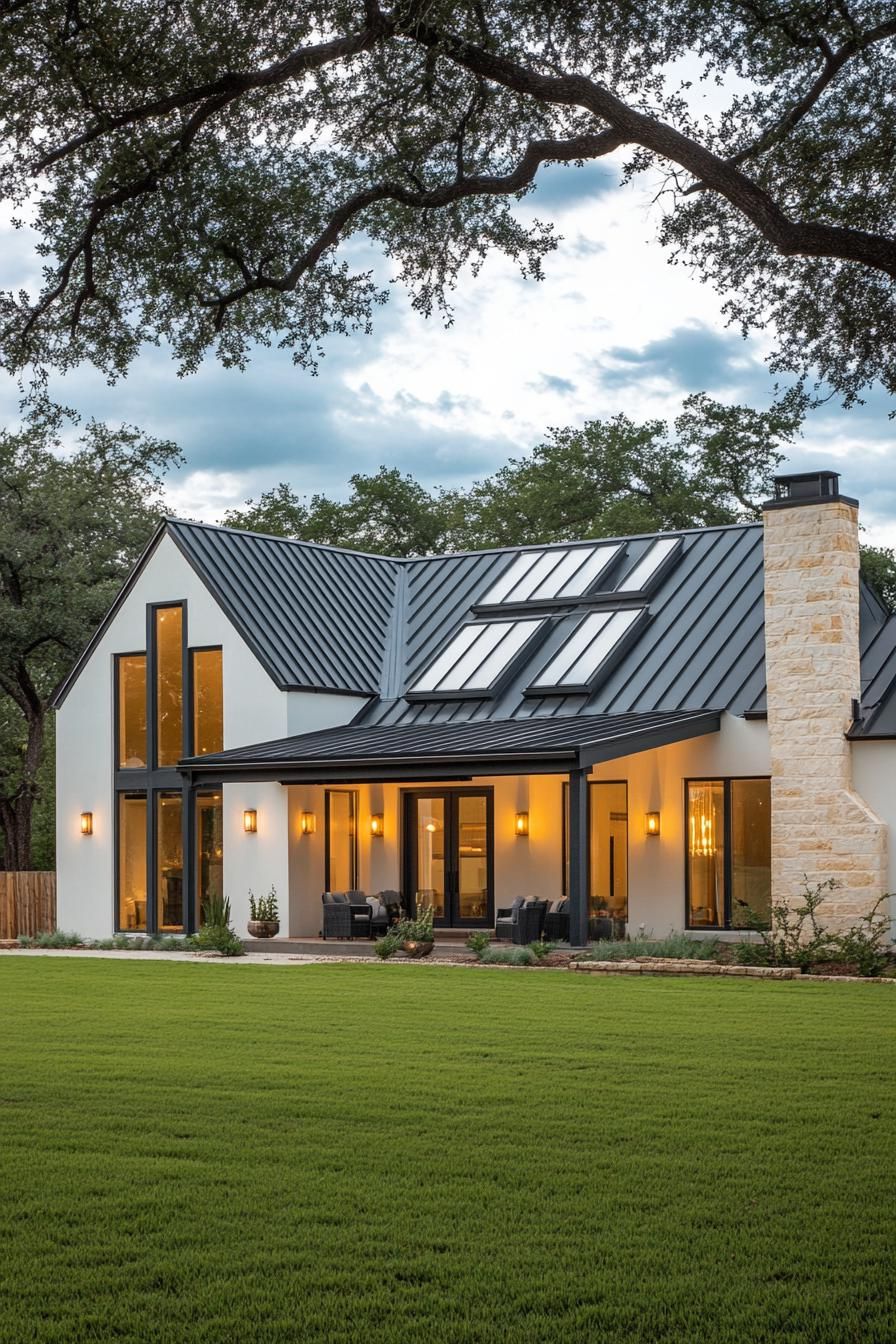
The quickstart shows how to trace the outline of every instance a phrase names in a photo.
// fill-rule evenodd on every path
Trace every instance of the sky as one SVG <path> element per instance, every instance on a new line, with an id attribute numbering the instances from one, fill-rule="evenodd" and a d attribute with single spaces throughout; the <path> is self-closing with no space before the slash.
<path id="1" fill-rule="evenodd" d="M 164 350 L 147 350 L 119 384 L 110 388 L 96 371 L 84 367 L 55 382 L 51 391 L 86 417 L 131 424 L 180 444 L 187 462 L 170 480 L 166 493 L 170 513 L 209 521 L 283 480 L 299 492 L 345 496 L 349 475 L 395 465 L 428 485 L 465 485 L 534 448 L 550 426 L 577 425 L 623 412 L 635 420 L 675 417 L 688 393 L 705 391 L 720 400 L 767 407 L 775 385 L 762 360 L 774 342 L 768 333 L 745 340 L 723 323 L 719 296 L 690 271 L 670 264 L 655 239 L 660 218 L 647 183 L 620 187 L 618 166 L 608 159 L 586 167 L 556 166 L 541 170 L 538 189 L 516 207 L 522 215 L 553 219 L 563 241 L 545 261 L 543 281 L 524 280 L 512 263 L 495 255 L 476 278 L 464 276 L 456 292 L 452 327 L 418 315 L 400 290 L 374 316 L 374 333 L 330 340 L 316 377 L 293 365 L 288 351 L 258 350 L 246 371 L 226 370 L 210 358 L 195 375 L 179 379 L 175 363 Z M 811 413 L 785 469 L 839 469 L 843 492 L 859 497 L 867 541 L 896 547 L 896 422 L 887 419 L 894 402 L 873 389 L 864 405 L 845 412 L 834 402 Z M 27 234 L 0 225 L 0 285 L 18 287 L 35 277 L 37 265 Z M 18 394 L 12 380 L 0 381 L 0 413 L 6 426 L 17 420 Z"/>

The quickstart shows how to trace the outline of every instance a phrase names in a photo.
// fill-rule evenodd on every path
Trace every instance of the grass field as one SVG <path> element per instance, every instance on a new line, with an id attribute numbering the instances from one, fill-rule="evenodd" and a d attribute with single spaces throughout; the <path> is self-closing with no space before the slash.
<path id="1" fill-rule="evenodd" d="M 893 1339 L 894 991 L 888 986 L 614 978 L 391 965 L 254 967 L 0 957 L 0 1341 L 135 1341 L 169 1344 L 322 1341 L 332 1344 L 648 1341 L 882 1344 Z"/>

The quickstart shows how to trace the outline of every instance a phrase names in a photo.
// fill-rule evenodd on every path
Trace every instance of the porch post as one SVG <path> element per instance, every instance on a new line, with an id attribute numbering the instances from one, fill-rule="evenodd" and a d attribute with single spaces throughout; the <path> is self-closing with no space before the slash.
<path id="1" fill-rule="evenodd" d="M 588 909 L 589 859 L 590 832 L 588 810 L 588 768 L 577 768 L 569 772 L 569 890 L 570 912 L 570 944 L 579 947 L 586 946 L 588 942 L 589 913 Z"/>

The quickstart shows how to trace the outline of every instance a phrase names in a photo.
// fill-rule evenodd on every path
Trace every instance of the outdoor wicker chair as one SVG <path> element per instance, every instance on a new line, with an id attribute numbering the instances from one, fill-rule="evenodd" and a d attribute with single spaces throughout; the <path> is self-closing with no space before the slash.
<path id="1" fill-rule="evenodd" d="M 511 907 L 498 909 L 496 916 L 495 931 L 496 939 L 510 940 L 512 936 L 512 928 L 519 910 L 527 899 L 521 896 L 514 899 Z"/>
<path id="2" fill-rule="evenodd" d="M 555 942 L 568 942 L 570 925 L 569 908 L 569 900 L 566 898 L 553 903 L 546 914 L 543 933 L 545 940 Z"/>
<path id="3" fill-rule="evenodd" d="M 323 914 L 323 923 L 322 938 L 352 939 L 358 934 L 364 937 L 370 937 L 372 929 L 372 912 L 362 892 L 322 892 Z"/>
<path id="4" fill-rule="evenodd" d="M 512 923 L 511 936 L 513 943 L 525 945 L 541 939 L 548 906 L 548 900 L 527 900 L 518 910 L 516 920 Z"/>

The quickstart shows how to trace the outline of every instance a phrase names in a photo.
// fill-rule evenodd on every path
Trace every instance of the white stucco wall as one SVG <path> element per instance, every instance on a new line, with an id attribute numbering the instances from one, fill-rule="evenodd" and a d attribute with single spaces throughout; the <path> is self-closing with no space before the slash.
<path id="1" fill-rule="evenodd" d="M 146 604 L 186 600 L 187 639 L 191 646 L 221 645 L 223 651 L 224 747 L 231 748 L 349 721 L 365 701 L 346 696 L 280 692 L 174 543 L 164 536 L 57 714 L 57 925 L 91 937 L 108 937 L 114 928 L 113 703 L 114 654 L 146 649 Z M 289 901 L 288 797 L 280 784 L 232 784 L 224 788 L 224 889 L 231 902 L 235 927 L 243 932 L 248 914 L 248 888 L 260 895 L 275 884 L 284 913 Z M 258 811 L 258 834 L 245 835 L 241 815 L 247 807 Z M 79 835 L 80 812 L 93 811 L 95 832 L 89 838 Z"/>
<path id="2" fill-rule="evenodd" d="M 766 723 L 725 716 L 719 733 L 609 762 L 591 772 L 595 780 L 627 780 L 629 823 L 629 928 L 642 924 L 660 934 L 685 926 L 684 778 L 765 775 L 770 771 Z M 535 895 L 556 899 L 561 895 L 563 775 L 522 777 L 481 777 L 464 786 L 487 785 L 494 788 L 495 858 L 495 907 L 509 904 L 516 895 Z M 316 935 L 320 928 L 320 894 L 324 887 L 324 788 L 295 785 L 289 789 L 291 894 L 290 931 L 293 936 Z M 400 811 L 403 789 L 391 784 L 359 786 L 359 885 L 366 892 L 401 888 Z M 661 812 L 661 835 L 657 838 L 646 838 L 643 819 L 647 811 Z M 299 831 L 299 813 L 304 810 L 313 812 L 318 820 L 315 835 L 302 837 Z M 530 834 L 526 839 L 514 835 L 514 814 L 519 810 L 529 811 Z M 370 815 L 383 812 L 386 837 L 374 840 L 369 831 Z"/>
<path id="3" fill-rule="evenodd" d="M 888 828 L 887 892 L 896 894 L 896 740 L 868 740 L 851 742 L 853 781 L 856 790 Z M 892 909 L 894 933 L 896 937 L 896 909 Z"/>

